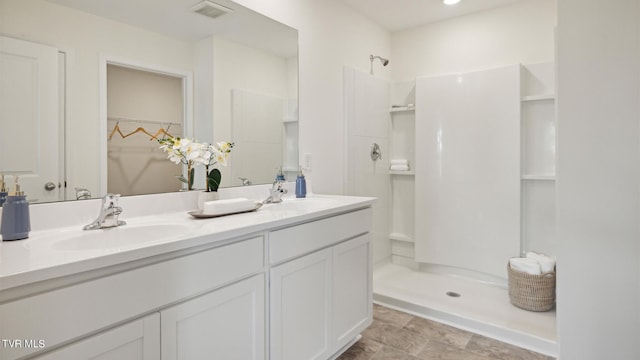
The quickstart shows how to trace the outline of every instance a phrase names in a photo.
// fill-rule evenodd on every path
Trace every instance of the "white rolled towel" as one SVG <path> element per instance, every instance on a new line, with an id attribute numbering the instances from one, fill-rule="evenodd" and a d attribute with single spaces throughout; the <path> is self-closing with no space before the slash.
<path id="1" fill-rule="evenodd" d="M 408 160 L 406 159 L 393 159 L 391 160 L 390 161 L 390 165 L 404 165 L 408 166 Z"/>
<path id="2" fill-rule="evenodd" d="M 526 252 L 526 258 L 531 259 L 537 260 L 540 264 L 540 266 L 542 273 L 549 273 L 555 271 L 555 259 L 546 255 L 533 252 Z"/>
<path id="3" fill-rule="evenodd" d="M 540 264 L 537 260 L 533 259 L 523 258 L 511 258 L 509 261 L 511 269 L 533 275 L 542 275 Z"/>
<path id="4" fill-rule="evenodd" d="M 215 215 L 232 213 L 251 210 L 255 208 L 256 206 L 255 202 L 246 198 L 233 198 L 235 199 L 230 199 L 210 201 L 204 202 L 202 214 L 207 215 Z"/>
<path id="5" fill-rule="evenodd" d="M 391 165 L 390 168 L 391 171 L 409 171 L 409 166 L 407 165 Z"/>

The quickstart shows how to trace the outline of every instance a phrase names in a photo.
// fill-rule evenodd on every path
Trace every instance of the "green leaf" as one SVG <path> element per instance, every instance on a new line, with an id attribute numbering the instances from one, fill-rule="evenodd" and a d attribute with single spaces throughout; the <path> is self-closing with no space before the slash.
<path id="1" fill-rule="evenodd" d="M 193 189 L 194 177 L 195 169 L 193 168 L 192 167 L 189 171 L 189 178 L 188 185 L 188 189 L 191 190 Z"/>
<path id="2" fill-rule="evenodd" d="M 221 180 L 221 172 L 217 169 L 213 169 L 207 174 L 207 178 L 208 188 L 212 191 L 217 191 L 219 187 Z"/>

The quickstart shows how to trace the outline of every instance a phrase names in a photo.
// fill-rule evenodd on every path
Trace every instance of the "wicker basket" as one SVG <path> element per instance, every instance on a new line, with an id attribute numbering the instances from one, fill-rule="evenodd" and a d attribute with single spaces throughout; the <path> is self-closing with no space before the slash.
<path id="1" fill-rule="evenodd" d="M 508 263 L 508 289 L 510 302 L 515 306 L 526 310 L 539 312 L 548 311 L 554 307 L 555 301 L 555 284 L 556 276 L 555 272 L 541 275 L 533 275 L 511 269 Z"/>

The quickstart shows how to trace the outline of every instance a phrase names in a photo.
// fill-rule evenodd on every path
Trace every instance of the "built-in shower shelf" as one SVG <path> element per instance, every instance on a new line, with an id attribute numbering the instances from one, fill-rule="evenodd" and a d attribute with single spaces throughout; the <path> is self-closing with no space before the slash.
<path id="1" fill-rule="evenodd" d="M 536 180 L 551 181 L 555 181 L 557 176 L 553 175 L 525 174 L 526 175 L 522 175 L 522 180 Z"/>
<path id="2" fill-rule="evenodd" d="M 389 234 L 389 239 L 392 240 L 408 242 L 413 243 L 415 242 L 413 238 L 403 233 L 394 232 Z"/>
<path id="3" fill-rule="evenodd" d="M 414 176 L 415 174 L 415 172 L 413 171 L 389 171 L 389 174 L 392 175 L 409 176 Z"/>
<path id="4" fill-rule="evenodd" d="M 404 112 L 413 111 L 415 110 L 415 106 L 403 106 L 399 107 L 394 107 L 390 108 L 390 112 L 392 113 L 397 112 Z"/>
<path id="5" fill-rule="evenodd" d="M 525 102 L 530 101 L 534 101 L 551 100 L 555 100 L 555 94 L 538 94 L 540 95 L 536 95 L 524 96 L 522 97 L 521 101 Z"/>

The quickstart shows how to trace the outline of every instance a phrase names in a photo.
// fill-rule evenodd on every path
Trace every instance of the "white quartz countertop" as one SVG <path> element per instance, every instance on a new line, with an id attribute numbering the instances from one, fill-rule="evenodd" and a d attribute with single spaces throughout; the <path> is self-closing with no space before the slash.
<path id="1" fill-rule="evenodd" d="M 185 211 L 175 211 L 147 216 L 126 217 L 126 205 L 120 218 L 128 223 L 124 227 L 83 231 L 82 224 L 32 231 L 28 239 L 16 241 L 5 241 L 0 244 L 0 291 L 38 282 L 121 264 L 195 247 L 223 242 L 267 230 L 280 228 L 370 206 L 376 198 L 327 195 L 314 195 L 304 199 L 287 198 L 281 204 L 266 204 L 256 211 L 207 219 L 195 219 Z M 100 242 L 91 239 L 93 232 L 108 232 L 109 237 L 102 246 Z M 148 235 L 148 229 L 155 228 L 152 235 Z M 135 242 L 126 240 L 135 237 Z"/>

